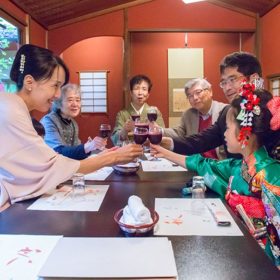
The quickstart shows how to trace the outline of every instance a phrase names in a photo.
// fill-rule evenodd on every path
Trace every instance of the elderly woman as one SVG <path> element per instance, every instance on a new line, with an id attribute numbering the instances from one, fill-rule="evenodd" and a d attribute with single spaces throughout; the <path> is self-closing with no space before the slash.
<path id="1" fill-rule="evenodd" d="M 116 146 L 119 140 L 127 140 L 129 134 L 131 134 L 134 128 L 135 119 L 138 118 L 145 120 L 148 116 L 148 111 L 152 108 L 147 103 L 152 87 L 152 83 L 149 77 L 142 75 L 137 75 L 132 77 L 130 81 L 130 92 L 131 102 L 127 107 L 117 113 L 115 125 L 111 138 L 112 141 Z M 164 121 L 161 113 L 158 108 L 154 107 L 157 117 L 156 122 L 160 127 L 165 127 Z"/>
<path id="2" fill-rule="evenodd" d="M 78 136 L 79 132 L 77 122 L 73 119 L 80 113 L 81 105 L 81 95 L 80 88 L 74 84 L 68 84 L 61 88 L 61 94 L 60 98 L 54 101 L 51 112 L 43 117 L 41 121 L 45 129 L 45 134 L 44 139 L 47 144 L 57 152 L 67 157 L 80 160 L 86 158 L 93 150 L 102 149 L 106 146 L 106 140 L 100 137 L 96 137 L 92 140 L 88 140 L 85 144 L 82 144 Z"/>

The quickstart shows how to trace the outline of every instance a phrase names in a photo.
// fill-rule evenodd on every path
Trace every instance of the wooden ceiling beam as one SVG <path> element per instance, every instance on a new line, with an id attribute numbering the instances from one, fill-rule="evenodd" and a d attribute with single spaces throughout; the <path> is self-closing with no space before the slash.
<path id="1" fill-rule="evenodd" d="M 262 10 L 264 11 L 260 13 L 260 16 L 263 16 L 264 15 L 275 7 L 279 4 L 280 4 L 280 0 L 271 0 L 273 1 Z"/>
<path id="2" fill-rule="evenodd" d="M 205 0 L 208 2 L 224 8 L 240 13 L 248 16 L 256 18 L 257 16 L 257 14 L 255 13 L 242 8 L 240 8 L 236 6 L 226 3 L 226 1 L 216 0 Z"/>
<path id="3" fill-rule="evenodd" d="M 96 12 L 90 13 L 86 15 L 78 17 L 55 24 L 49 25 L 48 28 L 50 30 L 58 28 L 71 24 L 78 22 L 96 17 L 102 15 L 114 12 L 120 10 L 128 8 L 134 6 L 139 5 L 153 1 L 154 0 L 136 0 L 125 4 L 123 4 L 106 9 Z"/>
<path id="4" fill-rule="evenodd" d="M 40 19 L 40 18 L 35 15 L 34 14 L 32 10 L 26 5 L 19 0 L 12 0 L 10 1 L 20 9 L 22 10 L 27 14 L 33 18 L 38 24 L 42 26 L 46 29 L 48 29 L 47 25 L 44 24 Z"/>

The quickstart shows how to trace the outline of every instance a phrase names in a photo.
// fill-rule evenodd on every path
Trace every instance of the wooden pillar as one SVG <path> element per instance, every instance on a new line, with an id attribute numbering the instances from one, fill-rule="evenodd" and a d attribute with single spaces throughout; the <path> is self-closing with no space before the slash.
<path id="1" fill-rule="evenodd" d="M 129 87 L 130 69 L 130 33 L 128 30 L 128 23 L 127 25 L 128 20 L 127 9 L 124 9 L 124 44 L 123 63 L 123 103 L 125 107 L 129 104 L 130 100 L 129 93 Z"/>
<path id="2" fill-rule="evenodd" d="M 260 55 L 261 51 L 261 31 L 260 18 L 258 13 L 256 16 L 256 23 L 255 40 L 255 52 L 256 56 L 259 60 L 261 59 Z"/>

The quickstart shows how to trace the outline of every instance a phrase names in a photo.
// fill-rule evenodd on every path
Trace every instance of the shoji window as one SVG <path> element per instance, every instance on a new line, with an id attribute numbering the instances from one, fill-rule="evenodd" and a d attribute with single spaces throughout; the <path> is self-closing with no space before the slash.
<path id="1" fill-rule="evenodd" d="M 269 91 L 275 96 L 280 96 L 280 74 L 276 74 L 274 75 L 268 76 L 269 86 Z"/>
<path id="2" fill-rule="evenodd" d="M 107 113 L 107 106 L 108 102 L 107 97 L 107 93 L 108 71 L 83 71 L 79 72 L 80 85 L 82 94 L 82 98 L 81 113 Z"/>

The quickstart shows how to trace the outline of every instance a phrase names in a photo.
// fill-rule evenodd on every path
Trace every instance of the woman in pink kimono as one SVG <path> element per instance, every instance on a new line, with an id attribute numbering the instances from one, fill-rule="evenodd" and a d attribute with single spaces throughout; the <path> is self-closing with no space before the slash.
<path id="1" fill-rule="evenodd" d="M 69 70 L 60 57 L 56 56 L 52 51 L 29 44 L 22 46 L 18 51 L 11 69 L 10 78 L 16 83 L 18 90 L 16 94 L 0 93 L 0 129 L 1 133 L 0 142 L 0 208 L 8 204 L 38 196 L 54 188 L 59 184 L 71 178 L 74 173 L 89 173 L 106 166 L 122 163 L 126 163 L 131 161 L 142 153 L 141 146 L 133 144 L 118 149 L 114 148 L 102 153 L 95 157 L 79 161 L 68 158 L 58 154 L 52 149 L 48 147 L 34 129 L 29 111 L 36 110 L 43 112 L 48 112 L 54 100 L 60 96 L 60 88 L 69 81 Z"/>

